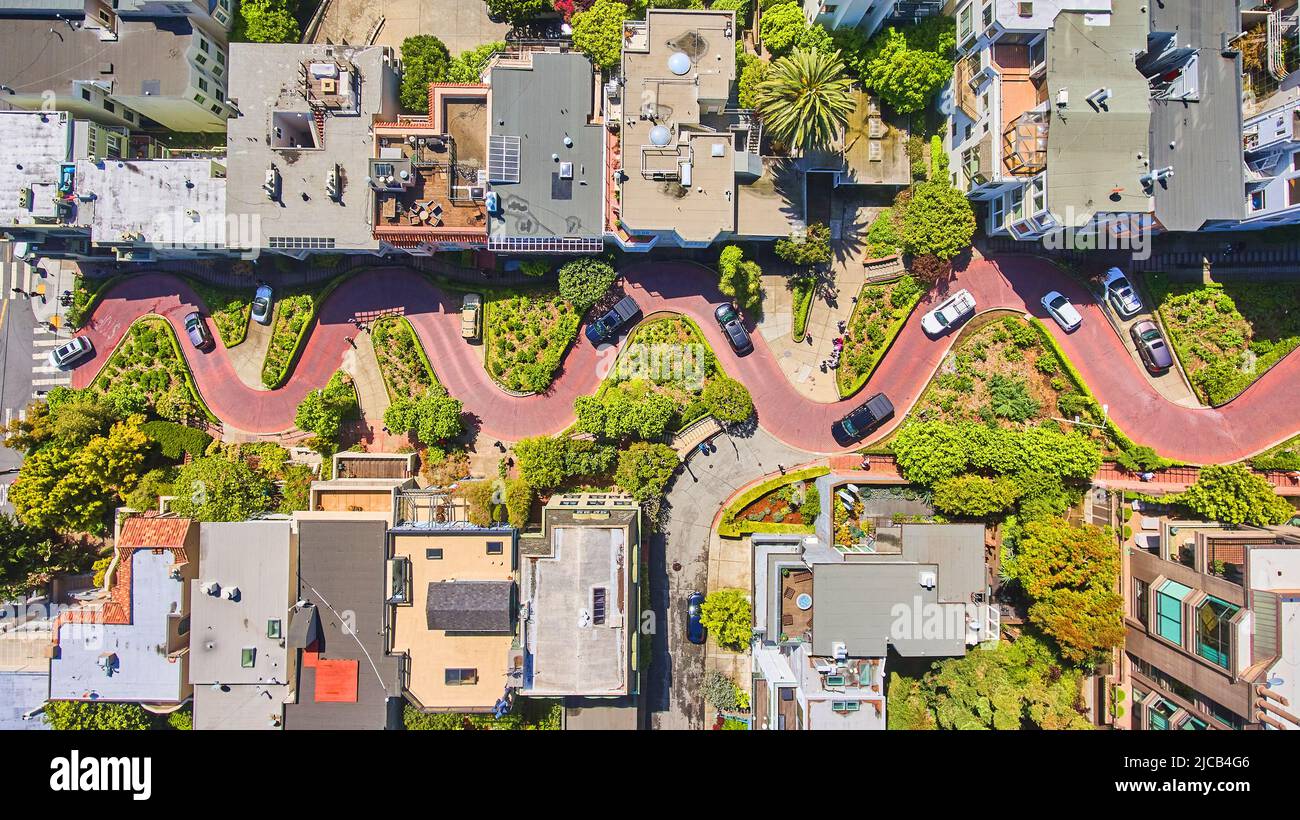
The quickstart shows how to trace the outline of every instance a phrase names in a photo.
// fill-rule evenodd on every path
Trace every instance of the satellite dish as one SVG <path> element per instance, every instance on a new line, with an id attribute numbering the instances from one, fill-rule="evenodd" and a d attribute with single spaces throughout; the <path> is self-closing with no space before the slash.
<path id="1" fill-rule="evenodd" d="M 688 73 L 691 69 L 691 60 L 689 56 L 683 52 L 678 51 L 673 53 L 668 60 L 668 68 L 671 73 L 678 76 L 682 76 Z"/>
<path id="2" fill-rule="evenodd" d="M 666 126 L 658 125 L 653 127 L 650 131 L 649 137 L 652 144 L 659 147 L 663 147 L 668 146 L 671 142 L 671 132 Z"/>

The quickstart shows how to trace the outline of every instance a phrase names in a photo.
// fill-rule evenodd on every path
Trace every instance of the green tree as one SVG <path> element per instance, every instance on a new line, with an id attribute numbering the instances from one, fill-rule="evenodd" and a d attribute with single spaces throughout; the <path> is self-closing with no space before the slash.
<path id="1" fill-rule="evenodd" d="M 743 651 L 750 645 L 753 623 L 752 605 L 746 592 L 739 589 L 719 589 L 708 593 L 701 607 L 700 623 L 709 631 L 720 646 L 736 651 Z"/>
<path id="2" fill-rule="evenodd" d="M 721 423 L 736 423 L 746 421 L 754 414 L 754 407 L 751 395 L 745 386 L 738 381 L 722 375 L 709 381 L 705 386 L 701 394 L 701 400 L 710 414 Z"/>
<path id="3" fill-rule="evenodd" d="M 1026 521 L 1016 542 L 1013 555 L 1003 563 L 1004 574 L 1010 579 L 1017 581 L 1032 599 L 1041 599 L 1054 590 L 1063 588 L 1082 589 L 1092 586 L 1110 589 L 1116 585 L 1119 568 L 1118 549 L 1108 531 L 1094 525 L 1074 526 L 1061 517 Z"/>
<path id="4" fill-rule="evenodd" d="M 746 53 L 740 62 L 738 78 L 738 102 L 741 108 L 750 109 L 756 108 L 759 100 L 758 87 L 766 78 L 770 64 L 767 60 Z"/>
<path id="5" fill-rule="evenodd" d="M 1183 505 L 1208 520 L 1234 525 L 1247 524 L 1262 526 L 1282 524 L 1297 514 L 1296 510 L 1284 499 L 1277 495 L 1272 485 L 1264 478 L 1252 472 L 1242 464 L 1229 465 L 1208 465 L 1202 468 L 1195 484 L 1183 492 L 1166 497 L 1166 501 Z"/>
<path id="6" fill-rule="evenodd" d="M 332 376 L 325 388 L 310 391 L 298 406 L 295 416 L 295 425 L 301 430 L 313 433 L 316 439 L 314 446 L 323 452 L 332 452 L 338 445 L 343 421 L 357 410 L 356 392 L 349 377 L 340 370 Z"/>
<path id="7" fill-rule="evenodd" d="M 492 55 L 498 52 L 504 52 L 507 48 L 507 43 L 503 41 L 495 41 L 482 44 L 472 49 L 462 52 L 449 63 L 444 81 L 454 83 L 480 83 L 483 71 Z"/>
<path id="8" fill-rule="evenodd" d="M 801 5 L 795 2 L 788 2 L 769 8 L 764 8 L 759 27 L 763 46 L 772 53 L 778 55 L 784 54 L 796 46 L 804 35 L 809 26 Z"/>
<path id="9" fill-rule="evenodd" d="M 936 508 L 947 514 L 982 518 L 1006 511 L 1020 496 L 1022 491 L 1013 480 L 1003 477 L 993 478 L 968 474 L 941 480 L 935 484 L 933 490 L 933 503 Z"/>
<path id="10" fill-rule="evenodd" d="M 590 257 L 586 257 L 570 261 L 560 268 L 558 275 L 558 286 L 561 297 L 573 303 L 580 313 L 584 312 L 595 304 L 612 286 L 616 278 L 616 273 L 609 263 L 601 259 Z"/>
<path id="11" fill-rule="evenodd" d="M 662 497 L 664 489 L 681 462 L 673 448 L 663 444 L 644 442 L 635 442 L 619 453 L 617 467 L 614 478 L 619 487 L 639 501 L 645 502 Z"/>
<path id="12" fill-rule="evenodd" d="M 877 34 L 852 60 L 864 84 L 898 112 L 904 114 L 922 111 L 952 74 L 955 40 L 952 18 L 942 17 L 903 29 L 891 27 Z"/>
<path id="13" fill-rule="evenodd" d="M 389 406 L 384 415 L 384 424 L 390 431 L 399 432 L 414 431 L 419 441 L 427 446 L 438 446 L 461 435 L 464 429 L 462 420 L 463 404 L 460 400 L 450 398 L 443 389 L 435 387 L 414 398 L 406 397 L 400 398 Z"/>
<path id="14" fill-rule="evenodd" d="M 976 221 L 969 201 L 964 194 L 951 186 L 946 179 L 915 184 L 899 220 L 899 235 L 904 251 L 913 256 L 931 254 L 942 260 L 950 260 L 968 248 L 976 228 Z"/>
<path id="15" fill-rule="evenodd" d="M 157 510 L 160 496 L 172 494 L 172 484 L 173 470 L 169 468 L 156 468 L 144 474 L 134 489 L 123 495 L 123 504 L 139 511 Z"/>
<path id="16" fill-rule="evenodd" d="M 0 512 L 0 601 L 11 600 L 43 586 L 53 575 L 63 572 L 80 572 L 92 556 L 78 549 L 53 532 L 25 525 L 12 516 Z"/>
<path id="17" fill-rule="evenodd" d="M 855 105 L 851 90 L 851 81 L 844 73 L 844 65 L 837 51 L 830 54 L 816 50 L 801 48 L 772 62 L 765 78 L 756 88 L 757 106 L 765 128 L 774 139 L 796 148 L 825 147 L 838 139 Z M 768 18 L 765 14 L 763 21 L 765 27 Z"/>
<path id="18" fill-rule="evenodd" d="M 50 701 L 44 713 L 45 719 L 53 730 L 147 730 L 153 728 L 154 719 L 138 705 L 131 703 L 110 703 L 71 701 Z"/>
<path id="19" fill-rule="evenodd" d="M 250 468 L 242 459 L 233 460 L 218 456 L 195 459 L 179 470 L 174 486 L 176 497 L 170 504 L 169 510 L 181 516 L 209 522 L 241 521 L 271 509 L 273 496 L 272 485 L 266 477 Z"/>
<path id="20" fill-rule="evenodd" d="M 865 251 L 868 258 L 881 258 L 890 256 L 897 253 L 900 241 L 894 215 L 893 209 L 885 208 L 876 216 L 870 224 L 865 235 L 866 247 Z"/>
<path id="21" fill-rule="evenodd" d="M 602 69 L 612 68 L 620 62 L 623 39 L 623 23 L 629 17 L 628 6 L 615 0 L 597 0 L 588 10 L 575 14 L 572 20 L 572 34 L 574 47 L 589 56 L 595 66 Z"/>
<path id="22" fill-rule="evenodd" d="M 1126 632 L 1122 619 L 1123 599 L 1113 590 L 1090 587 L 1082 590 L 1070 589 L 1057 589 L 1032 604 L 1029 610 L 1029 620 L 1054 640 L 1063 658 L 1072 663 L 1083 664 L 1104 660 L 1112 649 L 1123 644 Z"/>
<path id="23" fill-rule="evenodd" d="M 551 11 L 552 7 L 550 0 L 486 0 L 488 13 L 492 18 L 505 21 L 515 26 L 520 26 L 547 12 Z"/>
<path id="24" fill-rule="evenodd" d="M 570 478 L 602 475 L 608 472 L 614 463 L 618 451 L 612 446 L 588 440 L 541 436 L 522 440 L 515 445 L 514 451 L 521 477 L 530 487 L 540 490 L 554 489 Z"/>
<path id="25" fill-rule="evenodd" d="M 238 13 L 231 39 L 235 41 L 261 43 L 294 43 L 300 41 L 301 31 L 292 9 L 286 0 L 239 0 Z"/>
<path id="26" fill-rule="evenodd" d="M 761 309 L 762 288 L 761 277 L 763 272 L 757 263 L 743 259 L 743 250 L 737 245 L 728 245 L 720 252 L 718 265 L 719 273 L 719 291 L 732 298 L 740 310 L 753 312 Z"/>
<path id="27" fill-rule="evenodd" d="M 445 81 L 451 60 L 447 49 L 440 39 L 432 35 L 420 34 L 405 39 L 401 45 L 402 67 L 402 77 L 399 97 L 402 108 L 407 111 L 427 113 L 429 88 L 430 83 Z"/>
<path id="28" fill-rule="evenodd" d="M 823 223 L 812 223 L 802 232 L 776 241 L 774 251 L 779 258 L 797 267 L 806 267 L 829 263 L 832 258 L 830 227 Z"/>
<path id="29" fill-rule="evenodd" d="M 584 396 L 574 400 L 578 429 L 608 440 L 617 441 L 635 437 L 644 440 L 656 439 L 664 435 L 676 411 L 676 404 L 668 395 L 652 391 L 647 383 L 637 380 L 620 384 L 608 389 L 601 396 Z"/>

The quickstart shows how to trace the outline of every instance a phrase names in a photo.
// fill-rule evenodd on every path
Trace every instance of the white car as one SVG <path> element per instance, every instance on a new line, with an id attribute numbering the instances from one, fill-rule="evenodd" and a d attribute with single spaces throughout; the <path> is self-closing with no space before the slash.
<path id="1" fill-rule="evenodd" d="M 976 306 L 976 301 L 968 290 L 962 289 L 953 294 L 923 316 L 921 322 L 924 331 L 931 336 L 936 336 L 955 326 L 959 322 L 974 313 Z"/>
<path id="2" fill-rule="evenodd" d="M 1051 291 L 1042 298 L 1042 305 L 1065 332 L 1073 331 L 1081 325 L 1082 317 L 1075 307 L 1064 295 L 1057 291 Z"/>
<path id="3" fill-rule="evenodd" d="M 1118 314 L 1123 318 L 1130 318 L 1143 310 L 1143 305 L 1140 297 L 1120 268 L 1112 267 L 1108 271 L 1103 282 L 1106 297 Z"/>
<path id="4" fill-rule="evenodd" d="M 80 360 L 92 352 L 92 345 L 88 337 L 79 336 L 51 350 L 48 356 L 48 362 L 50 366 L 61 370 L 68 369 Z"/>

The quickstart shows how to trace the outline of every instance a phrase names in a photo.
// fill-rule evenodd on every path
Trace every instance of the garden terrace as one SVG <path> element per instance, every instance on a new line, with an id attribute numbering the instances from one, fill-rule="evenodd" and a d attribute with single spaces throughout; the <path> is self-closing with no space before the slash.
<path id="1" fill-rule="evenodd" d="M 781 631 L 783 638 L 811 640 L 813 617 L 812 595 L 813 591 L 813 572 L 805 569 L 783 569 L 781 584 Z M 801 600 L 809 603 L 805 609 L 800 607 Z M 807 599 L 800 598 L 806 595 Z"/>
<path id="2" fill-rule="evenodd" d="M 484 317 L 484 336 L 486 367 L 492 378 L 507 389 L 525 392 L 539 392 L 549 387 L 565 353 L 577 334 L 581 319 L 575 307 L 553 291 L 490 291 L 485 294 Z"/>

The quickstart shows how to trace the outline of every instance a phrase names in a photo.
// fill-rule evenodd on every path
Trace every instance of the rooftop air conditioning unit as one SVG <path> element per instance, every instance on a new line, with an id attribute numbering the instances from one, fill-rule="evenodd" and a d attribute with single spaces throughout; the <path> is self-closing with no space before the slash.
<path id="1" fill-rule="evenodd" d="M 560 165 L 559 175 L 561 179 L 573 179 L 574 164 L 571 162 L 562 162 Z"/>
<path id="2" fill-rule="evenodd" d="M 220 584 L 214 581 L 209 581 L 202 584 L 200 588 L 203 593 L 215 597 L 221 595 L 221 588 Z"/>
<path id="3" fill-rule="evenodd" d="M 273 164 L 266 170 L 263 187 L 269 198 L 275 201 L 279 187 L 279 173 Z"/>
<path id="4" fill-rule="evenodd" d="M 832 642 L 832 654 L 838 664 L 843 663 L 847 658 L 847 645 L 843 642 Z"/>
<path id="5" fill-rule="evenodd" d="M 240 592 L 238 587 L 229 587 L 224 590 L 224 597 L 232 601 L 238 601 L 240 596 Z"/>
<path id="6" fill-rule="evenodd" d="M 340 186 L 339 188 L 340 178 L 340 170 L 338 164 L 334 164 L 331 169 L 328 176 L 326 188 L 328 196 L 335 201 L 339 200 Z"/>
<path id="7" fill-rule="evenodd" d="M 921 587 L 930 590 L 934 589 L 937 583 L 937 578 L 936 573 L 929 571 L 922 571 L 919 575 L 919 583 Z"/>

